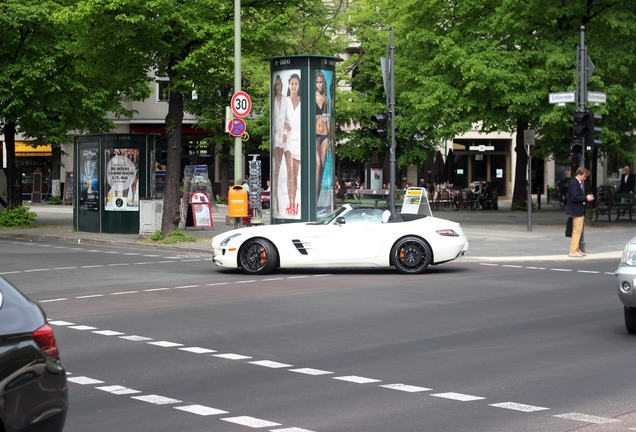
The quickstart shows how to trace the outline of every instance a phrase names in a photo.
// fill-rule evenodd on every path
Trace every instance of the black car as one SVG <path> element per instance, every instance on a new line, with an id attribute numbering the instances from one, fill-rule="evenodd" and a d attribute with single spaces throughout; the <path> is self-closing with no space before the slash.
<path id="1" fill-rule="evenodd" d="M 60 360 L 56 339 L 43 311 L 37 304 L 31 301 L 16 288 L 0 277 L 0 432 L 55 432 L 62 431 L 66 419 L 68 399 L 66 372 Z"/>

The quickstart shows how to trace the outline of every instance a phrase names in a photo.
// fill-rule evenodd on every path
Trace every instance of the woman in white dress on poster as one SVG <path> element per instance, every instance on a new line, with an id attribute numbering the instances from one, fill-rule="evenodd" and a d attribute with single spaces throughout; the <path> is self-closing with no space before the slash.
<path id="1" fill-rule="evenodd" d="M 283 84 L 280 75 L 276 75 L 274 83 L 273 118 L 273 134 L 272 139 L 273 139 L 274 173 L 273 179 L 276 186 L 278 185 L 280 169 L 284 152 L 284 145 L 283 138 L 285 131 L 285 121 L 287 102 L 287 97 L 283 96 L 282 91 Z M 275 216 L 280 214 L 279 204 L 278 187 L 274 187 L 274 195 L 273 199 L 275 207 Z"/>
<path id="2" fill-rule="evenodd" d="M 301 162 L 300 158 L 301 140 L 301 116 L 300 97 L 299 93 L 300 87 L 300 78 L 298 74 L 292 74 L 289 79 L 287 95 L 287 103 L 285 119 L 285 131 L 283 136 L 284 150 L 287 172 L 287 187 L 288 191 L 289 205 L 285 211 L 288 216 L 298 216 L 299 205 L 295 202 L 298 188 L 298 178 Z"/>

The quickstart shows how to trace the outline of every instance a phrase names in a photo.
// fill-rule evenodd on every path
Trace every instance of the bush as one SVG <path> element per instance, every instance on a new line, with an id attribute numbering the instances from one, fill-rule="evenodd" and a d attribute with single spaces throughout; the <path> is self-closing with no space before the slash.
<path id="1" fill-rule="evenodd" d="M 196 238 L 193 236 L 185 234 L 181 229 L 177 229 L 177 230 L 170 232 L 166 237 L 164 241 L 165 244 L 171 244 L 185 242 L 196 242 Z"/>
<path id="2" fill-rule="evenodd" d="M 30 212 L 28 208 L 22 205 L 15 207 L 6 209 L 4 212 L 0 213 L 0 225 L 10 227 L 27 227 L 31 225 L 36 219 L 36 213 Z"/>
<path id="3" fill-rule="evenodd" d="M 161 241 L 162 239 L 162 231 L 160 230 L 150 236 L 150 239 L 154 241 Z"/>
<path id="4" fill-rule="evenodd" d="M 63 200 L 59 197 L 51 196 L 46 202 L 46 204 L 53 205 L 59 205 L 63 204 Z"/>

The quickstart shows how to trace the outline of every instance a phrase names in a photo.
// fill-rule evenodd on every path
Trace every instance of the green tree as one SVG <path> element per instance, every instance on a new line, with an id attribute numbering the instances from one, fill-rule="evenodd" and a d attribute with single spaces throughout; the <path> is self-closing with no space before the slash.
<path id="1" fill-rule="evenodd" d="M 636 60 L 633 37 L 636 14 L 634 3 L 627 0 L 598 1 L 594 0 L 518 2 L 513 0 L 463 1 L 430 0 L 425 2 L 411 0 L 394 4 L 392 8 L 396 16 L 397 38 L 401 41 L 396 66 L 400 71 L 399 89 L 404 102 L 417 108 L 411 126 L 439 139 L 448 139 L 466 129 L 473 123 L 480 123 L 482 130 L 516 132 L 517 167 L 512 205 L 525 201 L 525 174 L 526 156 L 523 147 L 523 131 L 530 127 L 538 131 L 543 154 L 559 158 L 568 153 L 573 106 L 562 109 L 547 104 L 548 92 L 574 90 L 576 71 L 576 46 L 579 40 L 579 27 L 584 24 L 587 29 L 588 54 L 597 66 L 588 89 L 608 92 L 608 105 L 593 109 L 604 115 L 603 151 L 633 153 L 633 139 L 629 134 L 634 128 L 634 70 Z"/>
<path id="2" fill-rule="evenodd" d="M 16 175 L 14 137 L 19 133 L 35 142 L 52 144 L 56 152 L 61 143 L 68 141 L 67 133 L 71 130 L 96 132 L 108 127 L 107 111 L 122 112 L 119 101 L 128 94 L 111 92 L 107 84 L 86 73 L 82 59 L 74 56 L 67 51 L 67 45 L 72 39 L 72 29 L 66 22 L 57 19 L 63 8 L 59 1 L 41 0 L 6 0 L 0 6 L 0 113 L 0 119 L 7 149 L 7 158 L 8 206 L 17 206 L 20 201 L 20 180 Z M 59 167 L 54 173 L 59 177 Z"/>
<path id="3" fill-rule="evenodd" d="M 385 56 L 389 25 L 395 27 L 396 55 L 396 135 L 398 143 L 398 159 L 402 164 L 423 158 L 430 147 L 461 134 L 478 124 L 483 132 L 499 131 L 518 132 L 515 147 L 517 159 L 513 204 L 525 201 L 525 168 L 527 159 L 523 144 L 523 131 L 530 128 L 538 131 L 538 155 L 560 159 L 568 156 L 573 105 L 559 108 L 548 104 L 548 92 L 575 91 L 576 67 L 576 46 L 579 42 L 579 26 L 586 26 L 586 41 L 589 56 L 597 67 L 588 85 L 589 90 L 608 92 L 608 104 L 590 109 L 603 116 L 602 152 L 632 160 L 634 156 L 635 96 L 634 75 L 636 47 L 634 39 L 636 6 L 628 0 L 588 0 L 520 2 L 516 0 L 406 0 L 360 0 L 351 24 L 361 47 L 359 56 L 351 66 L 355 68 L 353 87 L 360 106 L 374 103 L 376 112 L 382 105 L 379 57 Z M 370 111 L 352 108 L 345 111 L 367 123 Z M 346 150 L 355 157 L 364 157 L 360 150 Z M 338 112 L 343 112 L 341 98 Z M 364 130 L 354 133 L 364 136 Z"/>

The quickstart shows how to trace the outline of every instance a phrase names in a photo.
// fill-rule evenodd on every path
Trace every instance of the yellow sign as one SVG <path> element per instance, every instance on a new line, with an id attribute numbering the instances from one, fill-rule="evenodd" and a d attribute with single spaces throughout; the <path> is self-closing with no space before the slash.
<path id="1" fill-rule="evenodd" d="M 52 156 L 52 149 L 50 144 L 44 145 L 39 145 L 35 147 L 32 146 L 27 143 L 19 141 L 15 141 L 15 157 L 42 156 Z"/>
<path id="2" fill-rule="evenodd" d="M 242 141 L 244 141 L 244 142 L 249 140 L 249 134 L 246 130 L 242 135 Z"/>

